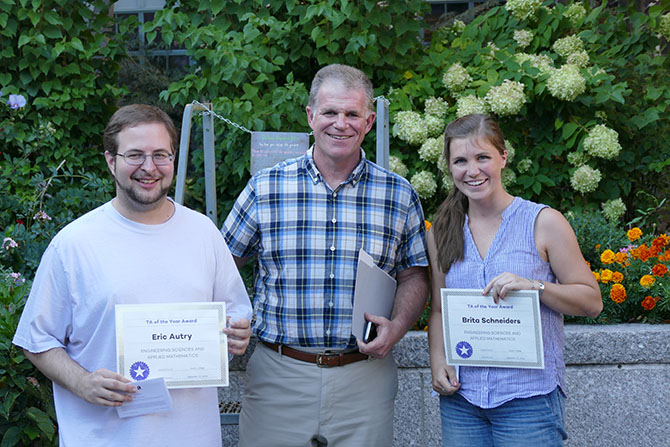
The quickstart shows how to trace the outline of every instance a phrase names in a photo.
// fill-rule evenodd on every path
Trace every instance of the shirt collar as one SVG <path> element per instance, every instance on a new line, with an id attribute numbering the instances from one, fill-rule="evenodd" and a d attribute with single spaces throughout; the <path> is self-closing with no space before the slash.
<path id="1" fill-rule="evenodd" d="M 343 185 L 350 183 L 354 186 L 366 177 L 364 177 L 368 172 L 368 165 L 363 148 L 360 149 L 361 157 L 360 162 L 354 169 Z M 303 160 L 303 167 L 311 178 L 314 184 L 316 184 L 323 180 L 322 176 L 313 160 L 313 153 L 314 145 L 307 152 Z"/>

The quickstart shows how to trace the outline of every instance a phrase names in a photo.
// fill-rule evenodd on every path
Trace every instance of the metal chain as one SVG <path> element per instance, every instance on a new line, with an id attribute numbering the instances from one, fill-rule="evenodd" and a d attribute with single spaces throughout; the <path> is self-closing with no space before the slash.
<path id="1" fill-rule="evenodd" d="M 207 110 L 207 112 L 201 112 L 204 113 L 211 113 L 212 115 L 220 120 L 225 122 L 230 125 L 250 134 L 254 133 L 245 127 L 230 120 L 220 115 L 205 105 L 196 100 L 192 100 L 192 104 L 201 106 Z M 389 100 L 388 100 L 383 95 L 373 98 L 373 102 L 380 100 L 384 101 L 388 104 L 390 104 Z M 310 135 L 314 134 L 310 131 Z"/>
<path id="2" fill-rule="evenodd" d="M 199 105 L 206 109 L 209 112 L 202 112 L 205 113 L 210 113 L 215 117 L 243 131 L 251 134 L 253 132 L 243 126 L 236 123 L 218 114 L 212 110 L 210 109 L 205 105 L 196 100 L 193 100 L 192 103 L 193 104 Z"/>

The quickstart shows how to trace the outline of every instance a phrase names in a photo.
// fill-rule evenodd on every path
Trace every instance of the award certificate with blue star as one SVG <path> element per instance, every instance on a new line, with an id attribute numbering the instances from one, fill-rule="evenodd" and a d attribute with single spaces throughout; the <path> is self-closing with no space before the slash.
<path id="1" fill-rule="evenodd" d="M 117 372 L 135 382 L 162 377 L 169 389 L 179 388 L 228 386 L 228 361 L 227 338 L 223 331 L 226 325 L 225 302 L 194 302 L 188 303 L 143 304 L 121 304 L 115 306 L 117 365 Z"/>
<path id="2" fill-rule="evenodd" d="M 482 295 L 482 289 L 441 289 L 442 321 L 446 359 L 448 365 L 544 369 L 544 359 L 539 298 L 538 292 L 533 290 L 523 290 L 511 292 L 496 304 L 491 295 Z"/>

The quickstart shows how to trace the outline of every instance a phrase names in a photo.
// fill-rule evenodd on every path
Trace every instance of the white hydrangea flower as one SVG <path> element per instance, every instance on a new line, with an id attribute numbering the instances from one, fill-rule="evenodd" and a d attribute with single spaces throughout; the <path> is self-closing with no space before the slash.
<path id="1" fill-rule="evenodd" d="M 514 147 L 508 140 L 504 140 L 505 144 L 505 148 L 507 151 L 507 159 L 508 163 L 511 163 L 515 156 L 516 152 L 515 148 Z"/>
<path id="2" fill-rule="evenodd" d="M 524 91 L 524 84 L 516 81 L 506 80 L 500 85 L 492 87 L 484 97 L 491 111 L 499 116 L 505 116 L 517 114 L 527 100 Z"/>
<path id="3" fill-rule="evenodd" d="M 602 110 L 597 110 L 594 115 L 598 118 L 603 121 L 607 121 L 607 116 L 606 112 Z"/>
<path id="4" fill-rule="evenodd" d="M 605 125 L 600 124 L 593 127 L 583 141 L 583 145 L 586 152 L 592 156 L 607 159 L 613 159 L 618 155 L 622 148 L 618 140 L 618 133 L 614 130 L 605 126 Z"/>
<path id="5" fill-rule="evenodd" d="M 446 174 L 450 174 L 450 172 L 448 168 L 448 163 L 445 157 L 444 156 L 444 152 L 443 152 L 436 163 L 438 168 L 442 173 Z"/>
<path id="6" fill-rule="evenodd" d="M 600 171 L 591 167 L 588 165 L 583 165 L 575 170 L 571 178 L 571 185 L 573 189 L 583 194 L 589 193 L 595 191 L 602 176 Z"/>
<path id="7" fill-rule="evenodd" d="M 516 183 L 517 177 L 515 173 L 511 169 L 507 168 L 506 168 L 502 170 L 501 175 L 501 181 L 504 188 L 507 189 L 512 186 Z"/>
<path id="8" fill-rule="evenodd" d="M 432 163 L 437 163 L 439 160 L 444 150 L 444 138 L 428 138 L 421 146 L 418 151 L 420 158 L 425 161 Z"/>
<path id="9" fill-rule="evenodd" d="M 418 194 L 420 198 L 427 199 L 433 196 L 437 189 L 437 184 L 434 177 L 432 173 L 424 170 L 419 172 L 415 174 L 411 177 L 410 182 L 412 186 Z"/>
<path id="10" fill-rule="evenodd" d="M 449 106 L 447 102 L 443 98 L 429 97 L 425 102 L 424 107 L 424 111 L 426 115 L 430 115 L 442 118 L 446 113 Z"/>
<path id="11" fill-rule="evenodd" d="M 541 0 L 508 0 L 505 5 L 505 9 L 509 11 L 513 16 L 519 20 L 524 20 L 534 18 L 536 13 L 542 2 Z"/>
<path id="12" fill-rule="evenodd" d="M 40 135 L 44 138 L 50 136 L 55 136 L 57 130 L 53 123 L 51 121 L 47 121 L 46 123 L 41 122 L 39 126 L 39 131 Z"/>
<path id="13" fill-rule="evenodd" d="M 670 41 L 670 12 L 663 15 L 659 18 L 659 32 L 665 39 Z"/>
<path id="14" fill-rule="evenodd" d="M 565 58 L 567 58 L 571 54 L 583 50 L 583 43 L 578 36 L 573 34 L 556 40 L 552 46 L 552 48 L 556 53 Z"/>
<path id="15" fill-rule="evenodd" d="M 572 152 L 567 154 L 567 159 L 570 164 L 576 167 L 584 166 L 591 158 L 589 155 L 583 152 Z"/>
<path id="16" fill-rule="evenodd" d="M 457 106 L 456 117 L 459 118 L 471 114 L 484 114 L 488 113 L 486 103 L 483 99 L 479 98 L 474 95 L 467 95 L 469 96 L 462 97 L 457 100 Z"/>
<path id="17" fill-rule="evenodd" d="M 517 165 L 517 169 L 520 173 L 524 173 L 528 171 L 531 167 L 533 164 L 532 160 L 528 159 L 530 158 L 527 158 L 520 160 Z"/>
<path id="18" fill-rule="evenodd" d="M 489 53 L 485 53 L 484 56 L 491 59 L 495 59 L 495 53 L 500 50 L 494 42 L 488 42 L 486 47 Z"/>
<path id="19" fill-rule="evenodd" d="M 457 34 L 461 34 L 465 29 L 466 28 L 466 24 L 463 21 L 459 20 L 455 20 L 452 26 L 453 31 L 457 33 Z"/>
<path id="20" fill-rule="evenodd" d="M 391 155 L 389 158 L 389 169 L 393 172 L 403 177 L 407 177 L 409 170 L 400 158 Z"/>
<path id="21" fill-rule="evenodd" d="M 541 55 L 533 55 L 525 53 L 517 53 L 514 57 L 516 62 L 520 65 L 529 60 L 531 67 L 538 69 L 540 73 L 530 76 L 536 79 L 543 76 L 552 74 L 555 69 L 553 66 L 553 61 L 547 56 L 543 54 Z"/>
<path id="22" fill-rule="evenodd" d="M 446 125 L 443 119 L 439 117 L 431 115 L 426 115 L 424 118 L 424 123 L 426 127 L 427 131 L 428 137 L 436 137 L 442 135 L 444 131 Z"/>
<path id="23" fill-rule="evenodd" d="M 420 145 L 425 141 L 428 136 L 428 131 L 422 118 L 419 113 L 411 111 L 401 111 L 396 114 L 395 120 L 395 124 L 393 128 L 393 134 L 402 140 L 412 145 Z"/>
<path id="24" fill-rule="evenodd" d="M 547 87 L 551 95 L 559 99 L 566 101 L 573 101 L 576 97 L 585 92 L 586 88 L 586 82 L 584 78 L 581 74 L 578 67 L 570 64 L 567 64 L 558 69 L 554 70 L 547 81 Z"/>
<path id="25" fill-rule="evenodd" d="M 586 10 L 581 2 L 575 2 L 567 8 L 564 14 L 565 17 L 571 22 L 573 26 L 577 26 L 582 19 L 586 16 Z"/>
<path id="26" fill-rule="evenodd" d="M 529 30 L 524 29 L 522 30 L 515 30 L 513 34 L 513 38 L 516 42 L 518 46 L 522 49 L 526 48 L 532 42 L 533 38 L 533 33 Z"/>
<path id="27" fill-rule="evenodd" d="M 575 65 L 579 67 L 585 67 L 589 65 L 590 59 L 588 53 L 583 50 L 581 51 L 577 51 L 569 55 L 566 60 L 567 63 Z"/>
<path id="28" fill-rule="evenodd" d="M 442 176 L 442 185 L 445 190 L 449 191 L 454 188 L 454 183 L 453 178 L 450 173 L 447 173 Z"/>
<path id="29" fill-rule="evenodd" d="M 472 82 L 472 78 L 467 71 L 461 64 L 457 62 L 451 65 L 447 71 L 443 75 L 442 81 L 446 88 L 452 93 L 457 93 L 462 91 Z"/>
<path id="30" fill-rule="evenodd" d="M 607 74 L 605 70 L 601 68 L 597 67 L 594 66 L 589 69 L 589 72 L 592 78 L 594 78 L 599 75 L 603 74 Z M 593 81 L 596 86 L 602 85 L 603 79 L 598 79 L 600 80 Z"/>
<path id="31" fill-rule="evenodd" d="M 610 200 L 601 204 L 602 209 L 602 213 L 609 221 L 613 222 L 617 222 L 622 218 L 626 211 L 626 207 L 621 198 Z"/>

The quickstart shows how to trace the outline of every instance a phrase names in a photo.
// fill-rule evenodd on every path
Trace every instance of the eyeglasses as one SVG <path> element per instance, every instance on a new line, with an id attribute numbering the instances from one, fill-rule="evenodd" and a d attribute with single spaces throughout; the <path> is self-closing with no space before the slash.
<path id="1" fill-rule="evenodd" d="M 155 165 L 160 166 L 167 165 L 171 163 L 173 159 L 173 154 L 171 154 L 166 151 L 161 151 L 155 152 L 151 154 L 146 154 L 140 151 L 130 151 L 132 152 L 120 153 L 115 154 L 115 156 L 122 156 L 127 164 L 137 166 L 144 164 L 147 157 L 151 157 Z"/>

